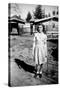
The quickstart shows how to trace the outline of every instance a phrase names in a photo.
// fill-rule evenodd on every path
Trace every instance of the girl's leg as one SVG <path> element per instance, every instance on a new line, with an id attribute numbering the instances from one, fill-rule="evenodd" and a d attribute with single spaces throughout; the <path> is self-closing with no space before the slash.
<path id="1" fill-rule="evenodd" d="M 43 64 L 40 64 L 40 68 L 39 72 L 42 72 Z"/>
<path id="2" fill-rule="evenodd" d="M 38 63 L 37 68 L 37 74 L 39 74 L 40 69 L 40 65 Z"/>
<path id="3" fill-rule="evenodd" d="M 39 75 L 40 79 L 42 76 L 42 72 L 43 64 L 40 64 Z"/>
<path id="4" fill-rule="evenodd" d="M 35 76 L 33 77 L 37 77 L 38 65 L 38 52 L 37 54 L 38 50 L 37 49 L 39 48 L 35 47 L 34 55 L 35 61 L 36 66 L 35 67 L 36 73 L 35 71 Z"/>

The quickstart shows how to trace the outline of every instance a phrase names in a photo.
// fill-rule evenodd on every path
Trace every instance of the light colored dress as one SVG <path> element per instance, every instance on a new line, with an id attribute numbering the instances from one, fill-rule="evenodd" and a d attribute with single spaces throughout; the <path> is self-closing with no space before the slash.
<path id="1" fill-rule="evenodd" d="M 35 61 L 35 64 L 42 64 L 46 62 L 47 62 L 47 38 L 46 33 L 45 35 L 42 31 L 42 33 L 35 33 L 34 38 L 33 49 L 33 53 Z"/>

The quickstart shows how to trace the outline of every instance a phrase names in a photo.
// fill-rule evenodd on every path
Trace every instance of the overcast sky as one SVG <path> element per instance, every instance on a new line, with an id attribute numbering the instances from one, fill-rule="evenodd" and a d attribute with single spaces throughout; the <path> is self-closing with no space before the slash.
<path id="1" fill-rule="evenodd" d="M 26 18 L 28 12 L 30 12 L 33 16 L 33 11 L 34 11 L 37 5 L 35 4 L 11 4 L 11 15 L 16 15 L 14 14 L 21 15 L 21 18 L 24 19 Z M 57 11 L 57 6 L 54 6 L 42 5 L 42 9 L 46 10 L 45 11 L 45 15 L 46 14 L 50 13 L 52 16 L 52 11 L 55 11 L 53 10 Z"/>

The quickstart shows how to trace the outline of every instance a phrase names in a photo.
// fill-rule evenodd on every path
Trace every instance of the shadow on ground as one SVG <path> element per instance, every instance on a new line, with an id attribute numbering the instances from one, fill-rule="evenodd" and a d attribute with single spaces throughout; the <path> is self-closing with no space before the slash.
<path id="1" fill-rule="evenodd" d="M 36 71 L 34 66 L 26 64 L 25 62 L 19 59 L 15 59 L 16 64 L 17 64 L 20 69 L 22 68 L 26 71 L 31 73 L 35 73 L 35 71 Z"/>

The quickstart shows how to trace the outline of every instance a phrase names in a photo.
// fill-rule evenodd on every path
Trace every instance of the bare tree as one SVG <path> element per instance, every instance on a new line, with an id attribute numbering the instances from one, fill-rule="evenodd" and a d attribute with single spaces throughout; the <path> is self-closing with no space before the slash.
<path id="1" fill-rule="evenodd" d="M 19 6 L 19 4 L 13 3 L 10 4 L 11 9 L 10 7 L 11 11 L 11 14 L 16 15 L 18 15 L 19 16 L 21 12 Z"/>

